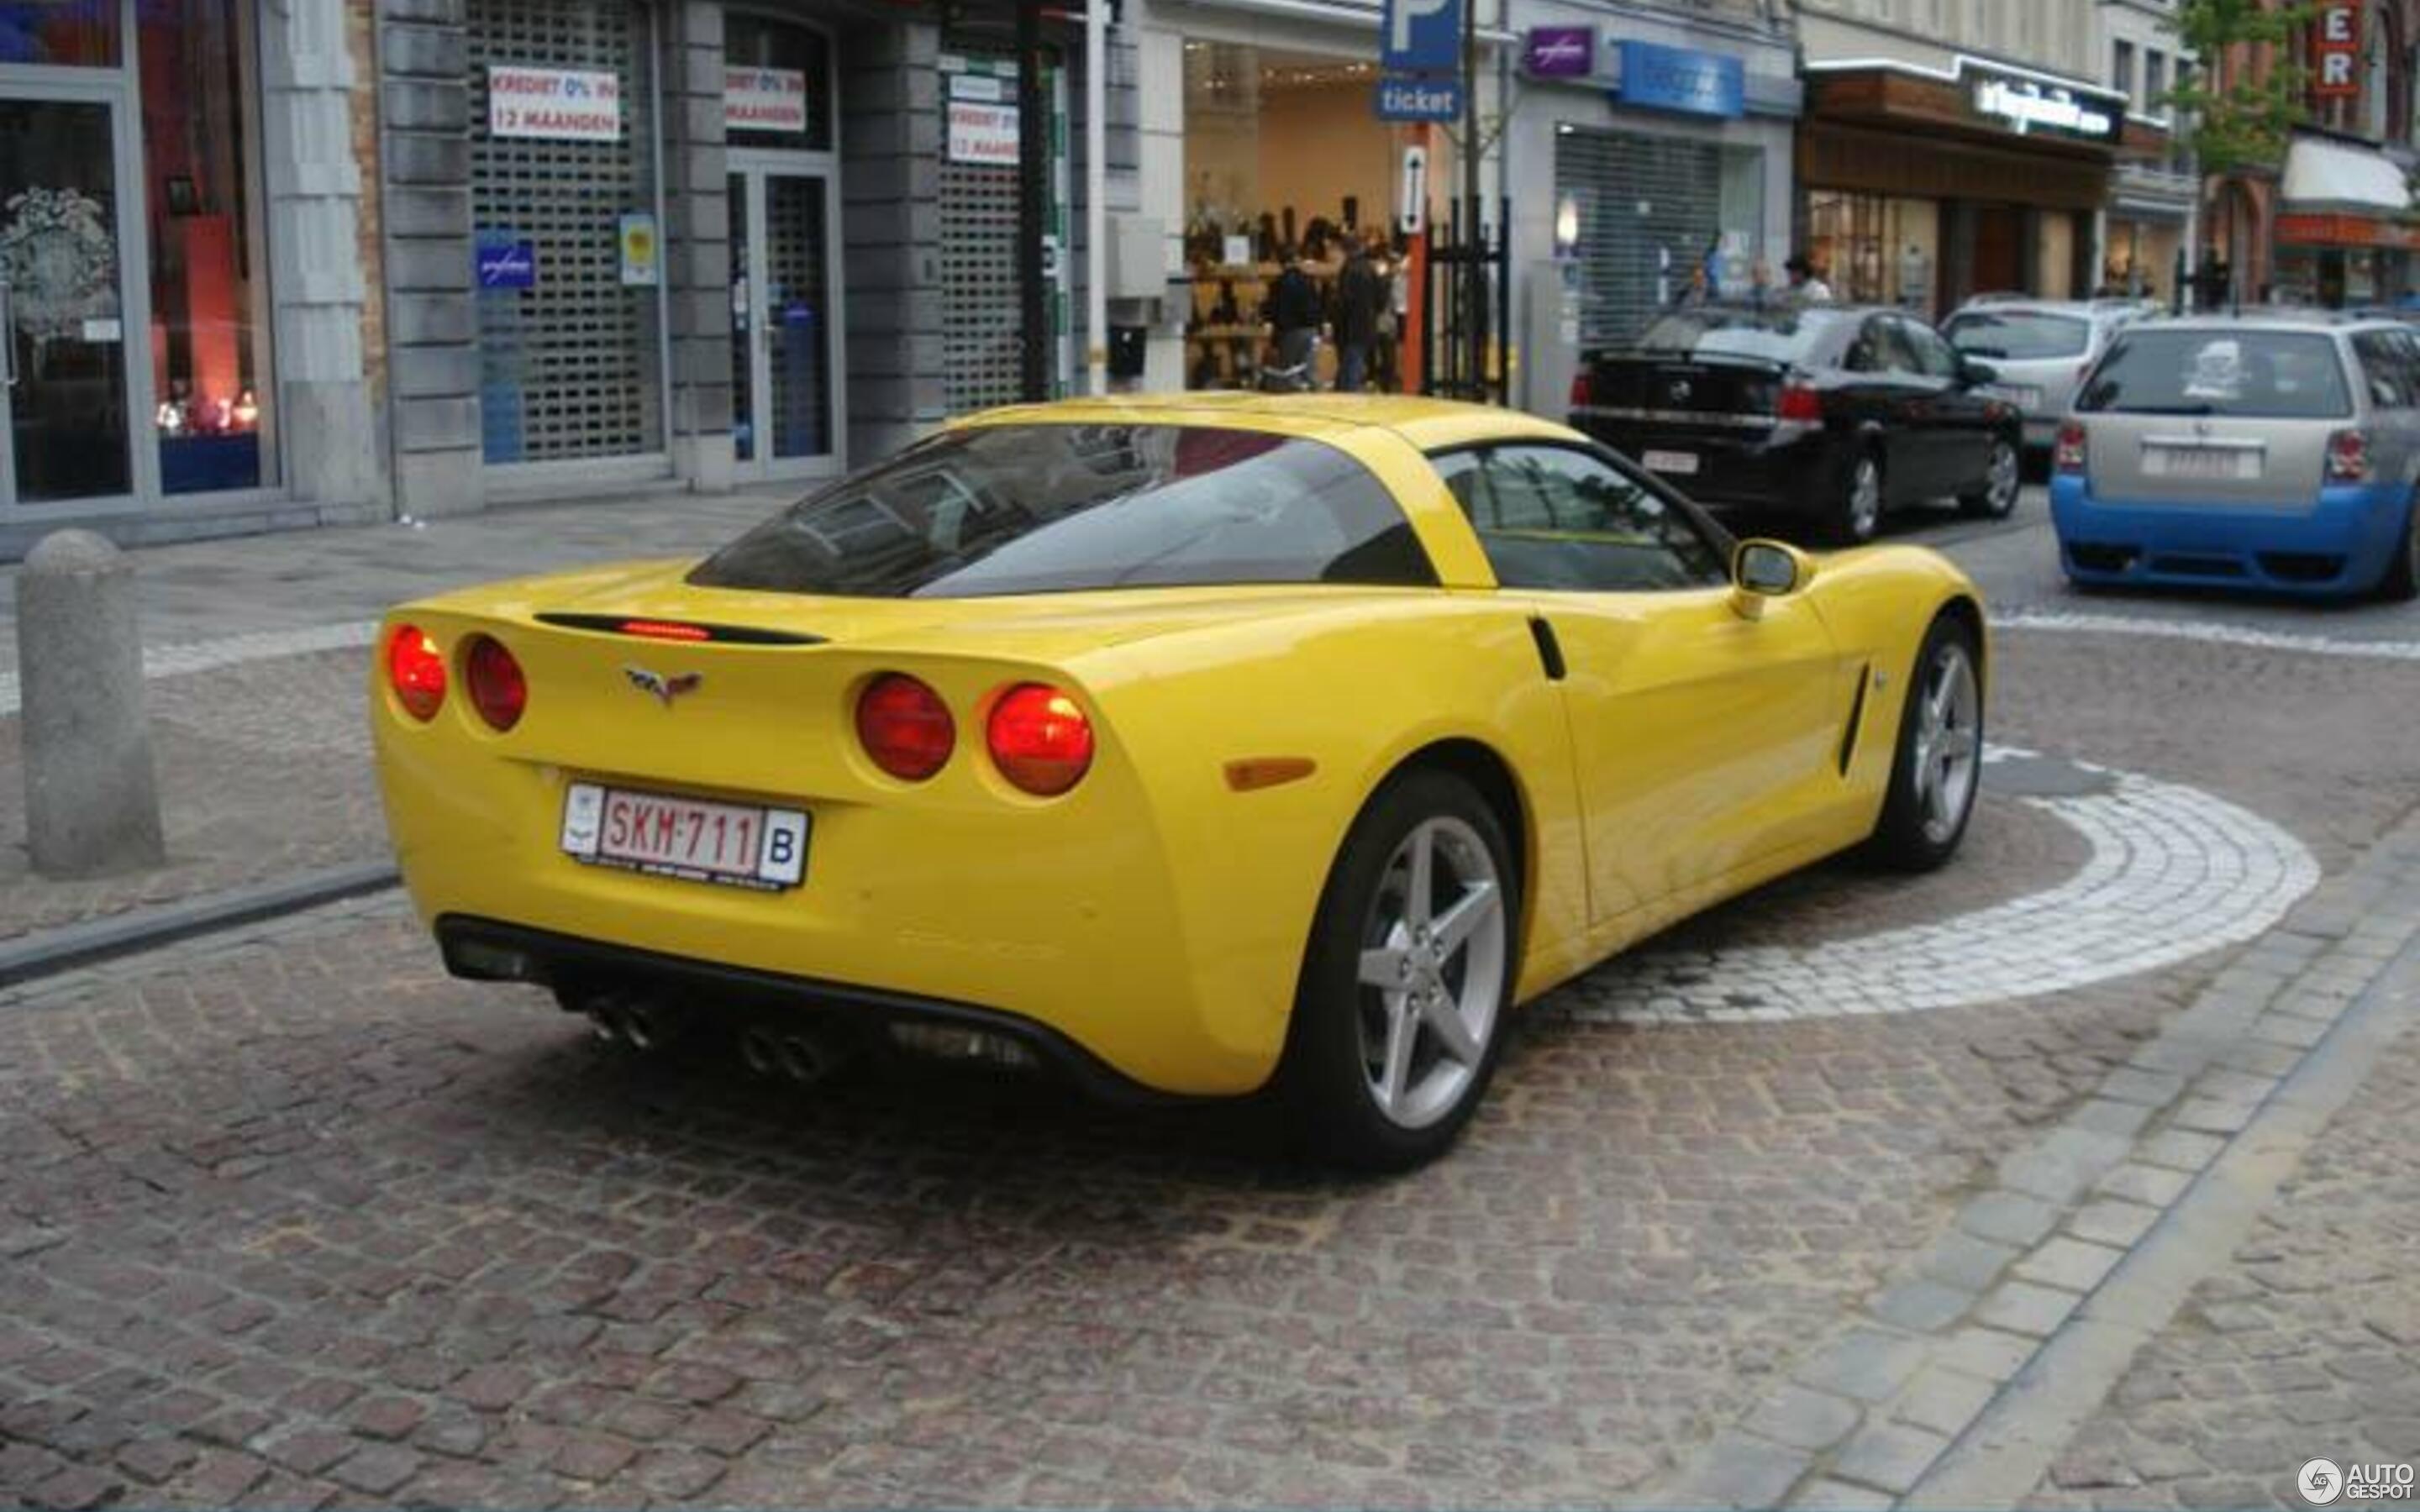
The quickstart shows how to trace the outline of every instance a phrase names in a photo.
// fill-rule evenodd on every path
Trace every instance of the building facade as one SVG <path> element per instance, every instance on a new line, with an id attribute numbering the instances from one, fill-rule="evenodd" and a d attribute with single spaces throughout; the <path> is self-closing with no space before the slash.
<path id="1" fill-rule="evenodd" d="M 2130 118 L 2170 138 L 2166 155 L 2122 155 L 2117 164 L 2102 238 L 2101 287 L 2174 303 L 2197 245 L 2198 178 L 2173 131 L 2176 112 L 2167 96 L 2189 82 L 2199 64 L 2184 48 L 2175 29 L 2176 0 L 2097 0 L 2095 56 L 2104 60 L 2107 87 L 2127 99 Z"/>
<path id="2" fill-rule="evenodd" d="M 1978 292 L 2020 291 L 2048 298 L 2086 295 L 2104 284 L 2103 223 L 2122 157 L 2167 154 L 2164 134 L 2141 116 L 2133 97 L 2109 86 L 2092 54 L 2096 30 L 2093 0 L 1798 0 L 1797 15 L 1807 92 L 1797 161 L 1801 239 L 1840 297 L 1898 302 L 1934 316 Z"/>
<path id="3" fill-rule="evenodd" d="M 1749 0 L 1683 6 L 1575 0 L 1522 0 L 1512 12 L 1519 38 L 1511 121 L 1502 140 L 1514 208 L 1510 256 L 1520 297 L 1521 371 L 1513 400 L 1544 414 L 1560 412 L 1579 349 L 1631 339 L 1658 310 L 1702 285 L 1710 294 L 1747 295 L 1761 275 L 1776 281 L 1790 247 L 1794 138 L 1802 99 L 1788 8 Z"/>

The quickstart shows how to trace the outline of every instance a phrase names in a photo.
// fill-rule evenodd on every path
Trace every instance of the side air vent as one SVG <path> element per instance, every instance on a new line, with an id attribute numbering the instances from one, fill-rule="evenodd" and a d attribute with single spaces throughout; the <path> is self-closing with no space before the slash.
<path id="1" fill-rule="evenodd" d="M 1861 727 L 1863 708 L 1870 681 L 1870 665 L 1860 668 L 1858 680 L 1838 755 L 1838 772 L 1845 777 L 1852 762 Z"/>

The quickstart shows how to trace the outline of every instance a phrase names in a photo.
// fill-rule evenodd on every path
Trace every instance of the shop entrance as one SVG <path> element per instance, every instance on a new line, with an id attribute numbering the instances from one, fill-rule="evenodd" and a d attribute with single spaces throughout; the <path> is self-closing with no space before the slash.
<path id="1" fill-rule="evenodd" d="M 832 378 L 840 358 L 841 318 L 831 265 L 832 233 L 838 215 L 836 182 L 829 154 L 733 152 L 730 157 L 731 264 L 735 456 L 740 475 L 751 478 L 814 476 L 840 471 L 841 395 Z"/>
<path id="2" fill-rule="evenodd" d="M 120 499 L 136 493 L 132 420 L 145 375 L 131 373 L 126 359 L 128 332 L 146 329 L 140 309 L 131 309 L 126 277 L 129 218 L 122 188 L 133 176 L 119 171 L 133 154 L 116 91 L 109 86 L 0 85 L 0 406 L 8 423 L 0 428 L 0 506 Z"/>

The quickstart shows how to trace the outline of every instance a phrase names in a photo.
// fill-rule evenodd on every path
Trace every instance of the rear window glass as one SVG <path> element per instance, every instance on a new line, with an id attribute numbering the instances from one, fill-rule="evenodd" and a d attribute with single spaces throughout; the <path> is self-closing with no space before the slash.
<path id="1" fill-rule="evenodd" d="M 2315 419 L 2336 418 L 2350 414 L 2350 396 L 2334 338 L 2325 335 L 2245 330 L 2135 331 L 2123 334 L 2097 368 L 2076 402 L 2080 411 Z"/>
<path id="2" fill-rule="evenodd" d="M 1946 326 L 1947 338 L 1962 353 L 1979 358 L 2019 361 L 2083 356 L 2087 347 L 2090 325 L 2085 318 L 2037 312 L 1980 312 L 1957 315 Z"/>
<path id="3" fill-rule="evenodd" d="M 1841 318 L 1837 313 L 1795 310 L 1776 311 L 1700 309 L 1664 314 L 1646 328 L 1636 346 L 1644 352 L 1699 357 L 1747 357 L 1792 363 L 1803 363 Z"/>
<path id="4" fill-rule="evenodd" d="M 1399 504 L 1354 457 L 1323 443 L 1237 429 L 1190 426 L 1032 424 L 982 425 L 942 434 L 805 499 L 709 558 L 688 579 L 700 586 L 870 597 L 964 597 L 1125 587 L 1251 583 L 1434 584 L 1435 575 Z"/>

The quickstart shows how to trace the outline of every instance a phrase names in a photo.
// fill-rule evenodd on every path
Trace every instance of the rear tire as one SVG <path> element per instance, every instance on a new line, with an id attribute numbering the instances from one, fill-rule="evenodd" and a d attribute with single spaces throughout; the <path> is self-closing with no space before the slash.
<path id="1" fill-rule="evenodd" d="M 1861 449 L 1852 459 L 1827 526 L 1827 534 L 1836 545 L 1855 546 L 1869 543 L 1878 532 L 1885 506 L 1885 475 L 1880 455 L 1869 447 Z"/>
<path id="2" fill-rule="evenodd" d="M 1955 854 L 1970 820 L 1979 783 L 1984 727 L 1978 650 L 1973 634 L 1961 620 L 1943 614 L 1930 627 L 1911 670 L 1886 798 L 1868 850 L 1878 862 L 1896 870 L 1919 872 L 1938 869 Z"/>
<path id="3" fill-rule="evenodd" d="M 1277 1085 L 1292 1142 L 1300 1152 L 1321 1162 L 1369 1171 L 1400 1171 L 1426 1163 L 1450 1148 L 1483 1096 L 1502 1051 L 1517 969 L 1518 876 L 1501 822 L 1471 785 L 1445 772 L 1415 769 L 1382 787 L 1355 823 L 1333 865 L 1314 920 Z"/>
<path id="4" fill-rule="evenodd" d="M 1981 488 L 1958 496 L 1962 511 L 1970 517 L 1995 520 L 2009 518 L 2017 508 L 2023 479 L 2022 455 L 2013 439 L 2000 435 L 1992 440 L 1984 484 Z"/>
<path id="5" fill-rule="evenodd" d="M 2410 602 L 2420 597 L 2420 495 L 2407 504 L 2401 548 L 2390 562 L 2379 583 L 2378 594 L 2390 602 Z"/>

